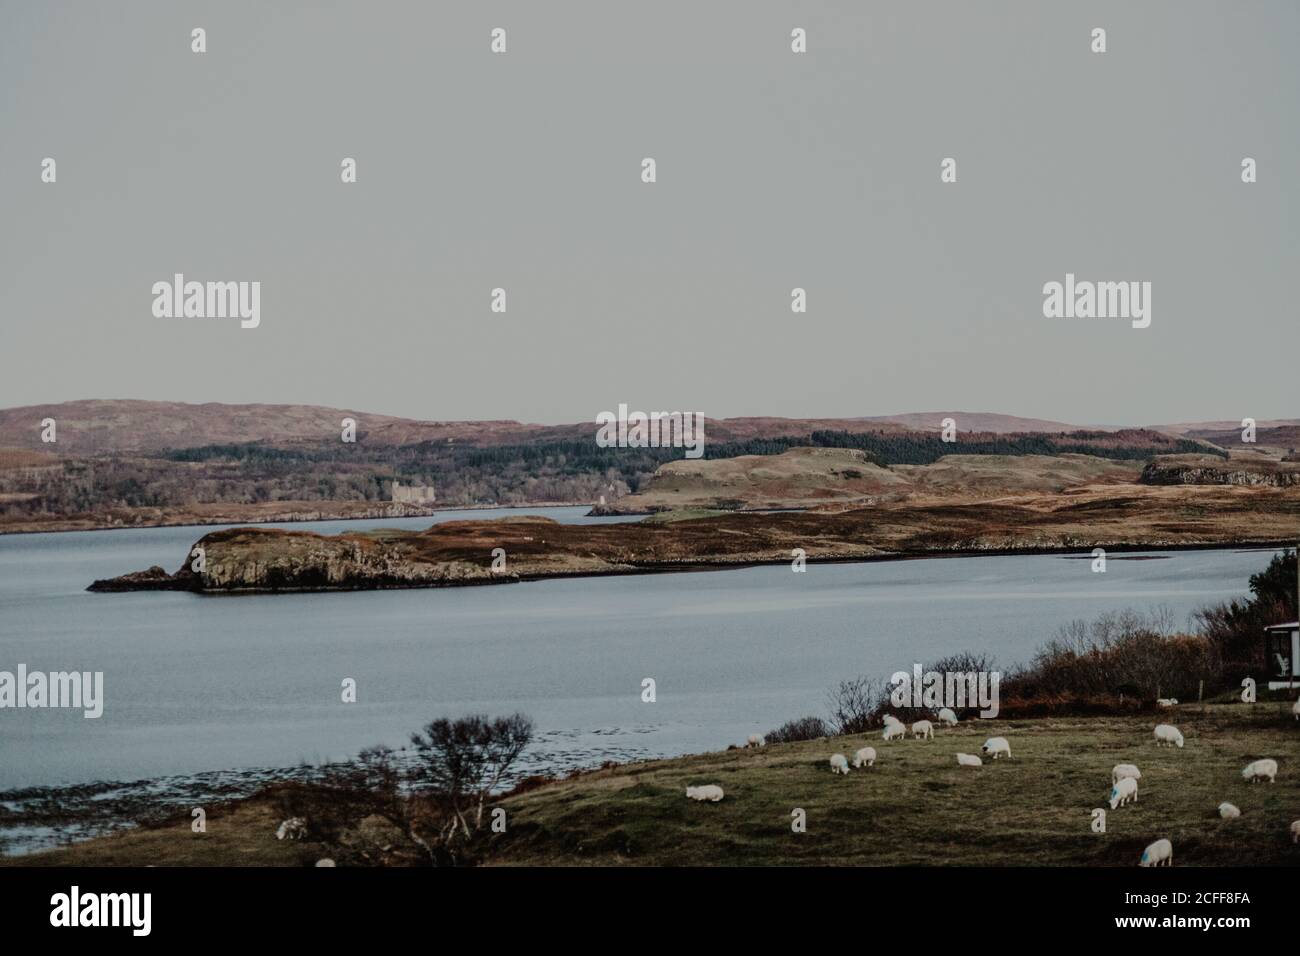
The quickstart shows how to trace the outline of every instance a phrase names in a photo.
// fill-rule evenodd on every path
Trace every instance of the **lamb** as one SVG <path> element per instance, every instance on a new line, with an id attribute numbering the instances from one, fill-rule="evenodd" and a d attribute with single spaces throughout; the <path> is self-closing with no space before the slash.
<path id="1" fill-rule="evenodd" d="M 1154 729 L 1154 734 L 1157 745 L 1171 745 L 1181 748 L 1184 746 L 1184 739 L 1182 735 L 1174 725 L 1164 724 L 1159 724 Z"/>
<path id="2" fill-rule="evenodd" d="M 830 764 L 832 773 L 846 774 L 850 773 L 847 759 L 844 755 L 836 753 L 830 757 Z"/>
<path id="3" fill-rule="evenodd" d="M 1112 783 L 1118 783 L 1119 779 L 1130 778 L 1137 780 L 1141 780 L 1141 773 L 1138 767 L 1132 764 L 1118 764 L 1113 768 L 1112 775 Z"/>
<path id="4" fill-rule="evenodd" d="M 1178 700 L 1175 698 L 1163 698 L 1157 700 L 1157 706 L 1164 708 L 1178 705 Z"/>
<path id="5" fill-rule="evenodd" d="M 860 768 L 864 765 L 869 767 L 873 766 L 877 755 L 874 747 L 865 747 L 858 750 L 853 761 L 853 767 Z"/>
<path id="6" fill-rule="evenodd" d="M 949 726 L 956 726 L 958 723 L 958 719 L 955 713 L 952 709 L 945 707 L 938 711 L 937 719 L 942 724 Z"/>
<path id="7" fill-rule="evenodd" d="M 1276 760 L 1269 758 L 1264 758 L 1253 762 L 1242 770 L 1242 775 L 1247 782 L 1257 783 L 1266 777 L 1270 783 L 1275 783 L 1275 779 L 1278 769 L 1278 764 Z"/>
<path id="8" fill-rule="evenodd" d="M 1138 792 L 1137 781 L 1130 777 L 1125 777 L 1113 784 L 1109 800 L 1112 811 L 1129 802 L 1137 802 Z"/>
<path id="9" fill-rule="evenodd" d="M 695 787 L 687 786 L 686 791 L 686 796 L 690 799 L 701 801 L 719 802 L 723 799 L 724 795 L 722 788 L 717 785 L 704 785 Z"/>
<path id="10" fill-rule="evenodd" d="M 1221 818 L 1226 819 L 1235 819 L 1240 817 L 1241 813 L 1240 809 L 1231 803 L 1223 802 L 1218 807 L 1218 811 Z"/>
<path id="11" fill-rule="evenodd" d="M 1300 819 L 1292 822 L 1290 826 L 1290 831 L 1293 844 L 1300 843 Z"/>
<path id="12" fill-rule="evenodd" d="M 982 760 L 979 756 L 963 753 L 957 753 L 956 756 L 959 766 L 982 766 Z"/>
<path id="13" fill-rule="evenodd" d="M 912 726 L 912 734 L 915 739 L 933 739 L 934 735 L 932 722 L 928 720 L 922 720 L 915 722 Z"/>
<path id="14" fill-rule="evenodd" d="M 883 739 L 887 741 L 895 739 L 905 738 L 907 731 L 905 724 L 897 723 L 886 723 L 883 734 Z"/>
<path id="15" fill-rule="evenodd" d="M 1143 867 L 1166 866 L 1172 866 L 1172 845 L 1168 839 L 1160 839 L 1149 845 L 1142 854 L 1139 865 Z"/>
<path id="16" fill-rule="evenodd" d="M 750 734 L 747 739 L 746 747 L 753 748 L 766 747 L 766 741 L 764 736 L 759 734 Z"/>
<path id="17" fill-rule="evenodd" d="M 307 834 L 306 819 L 299 817 L 292 817 L 283 821 L 277 829 L 276 834 L 277 839 L 282 840 L 288 839 L 297 840 L 304 838 Z"/>
<path id="18" fill-rule="evenodd" d="M 1003 737 L 994 737 L 988 739 L 981 748 L 982 752 L 990 756 L 995 760 L 1000 756 L 1011 757 L 1011 751 L 1007 739 Z"/>

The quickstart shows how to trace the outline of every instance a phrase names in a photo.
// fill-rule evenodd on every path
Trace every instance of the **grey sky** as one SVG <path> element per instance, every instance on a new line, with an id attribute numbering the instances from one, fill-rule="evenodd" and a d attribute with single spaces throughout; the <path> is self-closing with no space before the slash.
<path id="1" fill-rule="evenodd" d="M 1295 415 L 1300 356 L 1295 287 L 1300 251 L 1299 4 L 1279 2 L 655 2 L 168 3 L 0 3 L 0 407 L 94 397 L 327 404 L 429 419 L 585 420 L 618 405 L 730 415 L 845 416 L 957 407 L 1101 424 Z M 1120 320 L 1045 320 L 1041 286 L 1069 271 L 1083 279 L 1152 281 L 1153 324 L 1141 331 Z M 261 280 L 262 323 L 153 318 L 150 285 L 180 271 L 193 280 Z M 342 157 L 358 159 L 359 183 L 339 183 Z M 1107 28 L 1109 53 L 1089 52 L 1091 27 Z M 509 53 L 488 52 L 493 26 L 508 30 Z M 1241 157 L 1259 161 L 1259 183 L 1240 183 Z M 792 27 L 808 29 L 808 54 L 789 52 Z M 957 158 L 958 183 L 938 182 L 942 157 Z M 809 313 L 790 313 L 792 287 L 808 289 Z M 39 182 L 42 157 L 57 159 L 58 184 Z M 488 311 L 494 286 L 508 290 L 507 315 Z M 189 52 L 193 26 L 207 28 L 208 53 Z M 658 183 L 640 183 L 642 157 L 658 160 Z"/>

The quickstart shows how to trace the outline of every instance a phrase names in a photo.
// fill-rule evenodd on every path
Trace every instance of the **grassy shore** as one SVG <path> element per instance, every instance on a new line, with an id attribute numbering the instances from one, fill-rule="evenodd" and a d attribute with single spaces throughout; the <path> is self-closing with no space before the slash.
<path id="1" fill-rule="evenodd" d="M 881 741 L 878 735 L 828 739 L 625 765 L 582 775 L 507 798 L 508 832 L 493 836 L 487 861 L 490 865 L 1052 865 L 1133 866 L 1149 842 L 1163 836 L 1173 841 L 1176 865 L 1300 865 L 1300 847 L 1291 842 L 1287 827 L 1300 816 L 1300 728 L 1284 704 L 1183 706 L 1158 716 L 1177 724 L 1187 738 L 1184 749 L 1157 748 L 1151 733 L 1157 716 L 976 721 L 938 732 L 935 741 Z M 308 865 L 330 853 L 328 846 L 275 840 L 279 815 L 272 800 L 256 798 L 209 811 L 207 834 L 192 834 L 188 817 L 162 827 L 131 831 L 2 863 L 6 865 Z M 1105 805 L 1114 763 L 1135 762 L 1143 771 L 1138 803 L 1108 812 L 1107 834 L 1090 832 L 1090 810 Z M 1008 736 L 1014 756 L 971 769 L 957 766 L 955 752 L 975 752 L 990 735 Z M 875 767 L 832 776 L 827 758 L 869 744 L 880 754 Z M 1247 763 L 1264 756 L 1276 758 L 1281 767 L 1276 784 L 1246 784 L 1239 773 Z M 683 796 L 686 785 L 721 784 L 727 796 L 718 804 L 691 802 Z M 1221 821 L 1215 808 L 1225 800 L 1241 807 L 1241 819 Z M 807 833 L 793 833 L 791 811 L 806 810 Z"/>

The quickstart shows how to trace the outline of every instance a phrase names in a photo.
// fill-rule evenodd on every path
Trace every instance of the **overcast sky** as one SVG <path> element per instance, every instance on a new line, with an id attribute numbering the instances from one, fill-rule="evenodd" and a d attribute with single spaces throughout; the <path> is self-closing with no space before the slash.
<path id="1" fill-rule="evenodd" d="M 587 420 L 619 405 L 734 415 L 847 416 L 944 409 L 1003 412 L 1083 423 L 1137 423 L 1300 414 L 1300 267 L 1300 3 L 1278 2 L 780 2 L 695 0 L 364 3 L 0 2 L 0 407 L 95 397 L 324 404 L 429 419 Z M 236 320 L 154 318 L 151 285 L 178 272 L 190 279 L 261 281 L 261 327 L 245 331 Z M 1044 319 L 1042 285 L 1070 272 L 1082 279 L 1151 281 L 1152 321 Z M 809 53 L 790 53 L 791 28 L 807 29 Z M 340 183 L 341 158 L 356 157 L 359 182 Z M 807 289 L 808 314 L 790 313 L 790 290 Z M 506 28 L 508 53 L 491 54 L 489 31 Z M 940 160 L 956 158 L 958 182 L 940 184 Z M 489 312 L 492 288 L 507 289 L 507 314 Z M 1108 53 L 1090 52 L 1090 31 L 1107 28 Z M 1240 161 L 1256 158 L 1259 183 L 1241 183 Z M 656 158 L 658 183 L 641 183 L 641 158 Z M 206 28 L 208 53 L 189 52 L 194 26 Z M 45 156 L 57 160 L 57 183 L 39 181 Z"/>

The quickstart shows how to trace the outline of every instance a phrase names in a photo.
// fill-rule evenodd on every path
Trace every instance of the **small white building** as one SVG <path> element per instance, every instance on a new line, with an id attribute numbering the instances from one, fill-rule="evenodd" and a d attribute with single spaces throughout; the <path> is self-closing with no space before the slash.
<path id="1" fill-rule="evenodd" d="M 1265 627 L 1264 655 L 1265 673 L 1267 677 L 1269 690 L 1274 690 L 1291 687 L 1300 687 L 1300 622 L 1291 622 Z"/>

